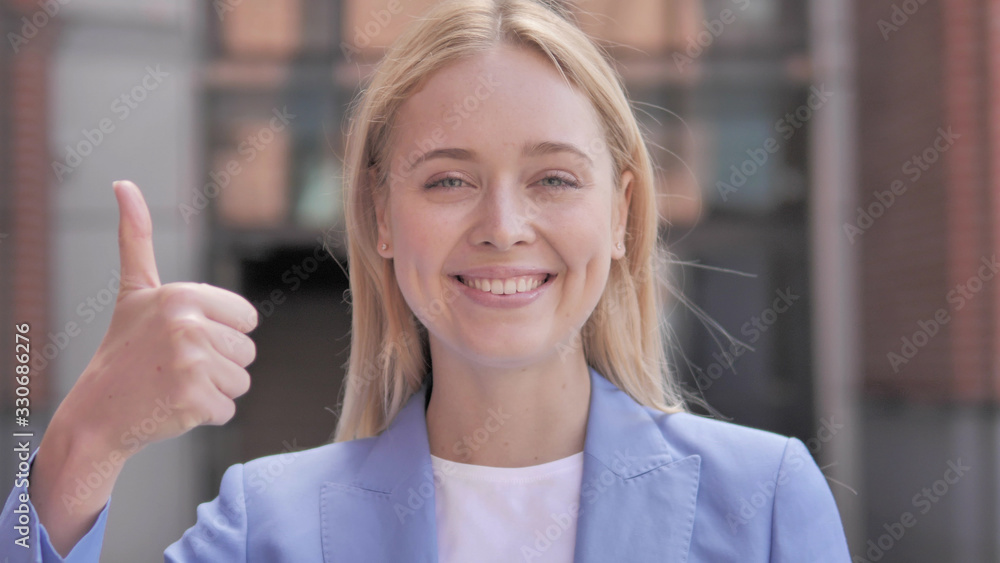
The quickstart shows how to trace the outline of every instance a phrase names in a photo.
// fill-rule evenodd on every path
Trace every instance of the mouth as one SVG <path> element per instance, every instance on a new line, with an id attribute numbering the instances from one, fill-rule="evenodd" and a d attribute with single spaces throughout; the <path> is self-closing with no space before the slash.
<path id="1" fill-rule="evenodd" d="M 464 285 L 482 292 L 497 295 L 508 295 L 531 292 L 552 281 L 557 275 L 549 273 L 505 278 L 475 278 L 458 275 L 451 276 Z"/>

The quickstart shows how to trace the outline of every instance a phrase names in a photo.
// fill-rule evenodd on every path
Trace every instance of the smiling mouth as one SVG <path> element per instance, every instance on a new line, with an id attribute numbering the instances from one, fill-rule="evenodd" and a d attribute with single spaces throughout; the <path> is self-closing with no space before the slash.
<path id="1" fill-rule="evenodd" d="M 542 275 L 523 276 L 501 279 L 473 278 L 466 279 L 459 275 L 454 276 L 458 281 L 471 288 L 479 290 L 485 293 L 491 293 L 497 295 L 506 295 L 529 292 L 543 285 L 551 280 L 555 276 L 552 274 L 540 274 Z"/>

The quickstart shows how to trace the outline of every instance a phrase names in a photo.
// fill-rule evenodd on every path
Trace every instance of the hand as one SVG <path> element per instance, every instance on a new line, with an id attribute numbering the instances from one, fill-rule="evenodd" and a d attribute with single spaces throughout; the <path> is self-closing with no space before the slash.
<path id="1" fill-rule="evenodd" d="M 241 296 L 206 284 L 186 283 L 161 285 L 154 258 L 150 215 L 140 190 L 130 182 L 116 182 L 114 188 L 120 211 L 119 238 L 121 269 L 121 285 L 108 331 L 92 359 L 53 416 L 40 445 L 31 470 L 31 499 L 55 549 L 65 555 L 93 525 L 108 500 L 125 460 L 150 443 L 174 437 L 202 424 L 222 425 L 235 414 L 234 399 L 249 390 L 250 377 L 244 368 L 256 358 L 254 342 L 244 334 L 257 326 L 256 309 Z"/>
<path id="2" fill-rule="evenodd" d="M 258 321 L 256 309 L 244 298 L 231 292 L 202 283 L 160 283 L 154 256 L 150 215 L 139 188 L 129 181 L 116 182 L 114 188 L 120 212 L 119 241 L 122 281 L 109 328 L 95 355 L 57 411 L 52 422 L 86 433 L 89 443 L 108 454 L 116 450 L 126 459 L 149 443 L 177 436 L 201 424 L 222 425 L 235 415 L 234 399 L 248 391 L 251 379 L 245 369 L 255 358 L 255 344 L 245 333 L 254 329 Z"/>

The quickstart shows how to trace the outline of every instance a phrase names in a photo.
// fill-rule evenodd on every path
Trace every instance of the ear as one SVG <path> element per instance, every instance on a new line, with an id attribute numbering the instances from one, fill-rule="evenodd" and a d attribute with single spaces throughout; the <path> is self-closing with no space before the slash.
<path id="1" fill-rule="evenodd" d="M 381 190 L 377 189 L 377 176 L 374 167 L 368 168 L 368 184 L 374 195 L 374 202 L 376 210 L 376 217 L 378 229 L 378 239 L 376 242 L 376 251 L 384 258 L 392 258 L 393 254 L 391 231 L 389 227 L 390 215 L 388 207 L 389 189 L 388 184 Z M 383 243 L 388 247 L 384 250 L 381 248 Z"/>
<path id="2" fill-rule="evenodd" d="M 625 245 L 626 243 L 625 238 L 627 230 L 627 224 L 631 198 L 634 181 L 634 175 L 631 171 L 627 170 L 622 173 L 619 185 L 622 186 L 614 192 L 614 210 L 612 234 L 612 259 L 622 259 L 625 255 L 626 249 Z M 619 249 L 617 246 L 618 242 L 623 242 L 623 247 Z"/>

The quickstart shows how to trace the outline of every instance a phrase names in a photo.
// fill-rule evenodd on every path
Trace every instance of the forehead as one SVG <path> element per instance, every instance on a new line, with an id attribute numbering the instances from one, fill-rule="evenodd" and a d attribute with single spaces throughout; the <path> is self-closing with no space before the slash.
<path id="1" fill-rule="evenodd" d="M 437 71 L 401 105 L 393 124 L 393 153 L 397 156 L 444 147 L 457 147 L 489 152 L 520 148 L 527 142 L 551 141 L 574 143 L 597 162 L 604 147 L 603 133 L 595 110 L 587 97 L 565 79 L 545 56 L 527 48 L 501 45 L 486 52 L 461 59 Z"/>

